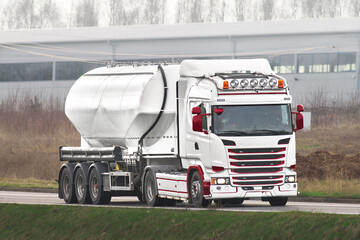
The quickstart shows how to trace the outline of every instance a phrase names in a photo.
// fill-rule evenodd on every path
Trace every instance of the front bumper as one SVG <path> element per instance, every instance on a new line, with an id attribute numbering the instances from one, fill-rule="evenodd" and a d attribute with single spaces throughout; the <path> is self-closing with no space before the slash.
<path id="1" fill-rule="evenodd" d="M 284 197 L 297 196 L 298 190 L 298 183 L 285 183 L 285 184 L 271 187 L 273 188 L 269 190 L 269 187 L 255 187 L 251 190 L 247 190 L 246 187 L 240 187 L 236 186 L 236 187 L 229 185 L 210 185 L 210 194 L 204 197 L 207 199 L 216 199 L 239 198 L 247 198 L 270 197 Z"/>

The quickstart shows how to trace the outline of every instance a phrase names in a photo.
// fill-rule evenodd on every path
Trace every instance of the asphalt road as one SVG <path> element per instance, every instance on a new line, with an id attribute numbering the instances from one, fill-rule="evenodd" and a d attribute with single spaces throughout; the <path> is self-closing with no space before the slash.
<path id="1" fill-rule="evenodd" d="M 285 207 L 271 207 L 269 203 L 258 200 L 245 200 L 242 205 L 225 206 L 221 208 L 216 208 L 217 210 L 226 211 L 258 212 L 277 212 L 300 211 L 322 213 L 344 214 L 359 215 L 360 213 L 360 204 L 340 203 L 331 203 L 309 202 L 295 202 L 289 201 Z M 59 205 L 65 205 L 64 201 L 58 198 L 57 194 L 53 193 L 22 192 L 5 191 L 0 191 L 0 203 L 36 204 Z M 147 205 L 138 201 L 136 197 L 113 197 L 111 203 L 104 207 L 147 207 Z M 183 209 L 188 208 L 186 209 L 196 210 L 196 209 L 186 204 L 181 203 L 174 207 L 166 207 L 168 208 Z M 91 204 L 86 206 L 92 206 Z"/>

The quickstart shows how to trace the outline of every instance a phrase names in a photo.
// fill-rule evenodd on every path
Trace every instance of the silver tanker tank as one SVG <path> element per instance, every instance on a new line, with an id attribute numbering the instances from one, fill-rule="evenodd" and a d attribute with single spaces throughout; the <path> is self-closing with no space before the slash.
<path id="1" fill-rule="evenodd" d="M 156 65 L 149 66 L 133 66 L 103 67 L 92 70 L 88 72 L 78 79 L 71 88 L 68 94 L 65 105 L 65 113 L 82 137 L 82 147 L 103 147 L 115 145 L 125 147 L 131 152 L 136 151 L 140 138 L 150 127 L 154 122 L 158 115 L 163 103 L 164 93 L 164 85 L 161 73 Z M 174 122 L 176 105 L 175 88 L 176 81 L 179 77 L 179 65 L 163 66 L 167 81 L 168 89 L 165 107 L 163 114 L 153 130 L 148 134 L 144 140 L 144 150 L 152 146 L 151 153 L 162 152 L 174 152 L 176 130 Z"/>

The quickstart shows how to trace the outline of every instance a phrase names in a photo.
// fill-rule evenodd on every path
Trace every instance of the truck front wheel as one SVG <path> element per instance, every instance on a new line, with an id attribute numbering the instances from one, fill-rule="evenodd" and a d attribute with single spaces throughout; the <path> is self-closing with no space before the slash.
<path id="1" fill-rule="evenodd" d="M 205 199 L 203 196 L 203 186 L 202 181 L 200 175 L 196 170 L 191 177 L 190 192 L 191 198 L 193 203 L 196 208 L 207 207 L 210 203 L 210 201 Z"/>
<path id="2" fill-rule="evenodd" d="M 69 204 L 70 203 L 76 203 L 77 201 L 74 188 L 74 185 L 71 179 L 72 171 L 67 167 L 65 167 L 62 171 L 61 175 L 60 186 L 61 193 L 65 202 Z"/>
<path id="3" fill-rule="evenodd" d="M 110 192 L 107 192 L 103 191 L 103 187 L 100 183 L 100 178 L 101 176 L 99 171 L 95 168 L 94 168 L 90 171 L 89 178 L 89 189 L 90 197 L 92 201 L 92 203 L 96 205 L 105 204 L 109 204 L 111 200 L 111 196 Z"/>
<path id="4" fill-rule="evenodd" d="M 285 206 L 288 200 L 288 197 L 271 197 L 273 198 L 269 198 L 269 202 L 271 206 Z"/>
<path id="5" fill-rule="evenodd" d="M 162 205 L 162 199 L 160 199 L 157 195 L 156 187 L 156 183 L 154 175 L 151 171 L 148 171 L 145 176 L 144 187 L 144 194 L 146 202 L 148 205 L 149 206 L 157 206 Z"/>

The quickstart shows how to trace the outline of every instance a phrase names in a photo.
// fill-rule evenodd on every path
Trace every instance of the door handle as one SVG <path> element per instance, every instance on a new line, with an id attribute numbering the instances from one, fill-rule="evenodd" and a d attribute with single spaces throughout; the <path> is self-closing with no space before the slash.
<path id="1" fill-rule="evenodd" d="M 194 144 L 195 150 L 199 150 L 199 146 L 197 142 L 195 142 L 195 146 Z"/>

